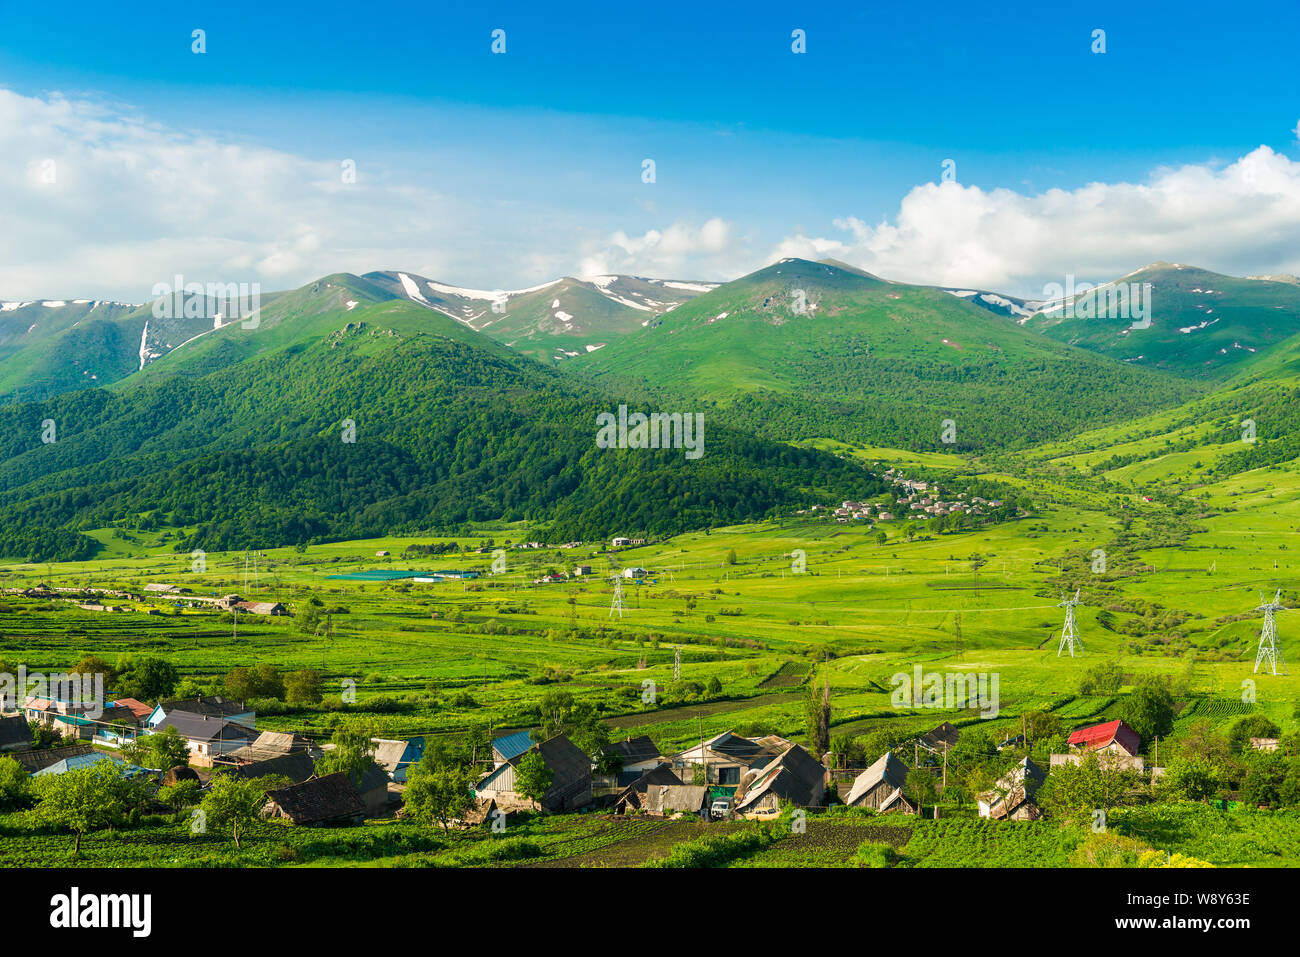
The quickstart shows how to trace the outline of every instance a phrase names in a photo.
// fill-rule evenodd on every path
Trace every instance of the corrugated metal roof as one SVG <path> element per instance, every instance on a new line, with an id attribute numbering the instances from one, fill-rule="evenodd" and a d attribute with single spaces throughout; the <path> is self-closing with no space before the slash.
<path id="1" fill-rule="evenodd" d="M 508 761 L 522 754 L 530 749 L 533 744 L 527 731 L 522 731 L 493 740 L 492 744 L 493 748 L 499 755 L 502 760 Z"/>

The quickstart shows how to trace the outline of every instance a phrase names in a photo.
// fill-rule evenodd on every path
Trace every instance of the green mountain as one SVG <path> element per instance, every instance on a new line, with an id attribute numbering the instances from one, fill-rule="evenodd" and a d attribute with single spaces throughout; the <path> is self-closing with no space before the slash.
<path id="1" fill-rule="evenodd" d="M 1059 341 L 1135 365 L 1202 379 L 1226 379 L 1248 366 L 1263 352 L 1300 331 L 1300 286 L 1290 277 L 1236 278 L 1189 266 L 1158 262 L 1099 287 L 1096 291 L 1044 309 L 1022 321 L 1025 327 Z M 1109 307 L 1113 289 L 1138 286 L 1150 283 L 1150 326 L 1138 328 L 1131 317 L 1119 316 Z M 1085 298 L 1094 297 L 1097 308 L 1083 309 Z"/>
<path id="2" fill-rule="evenodd" d="M 612 393 L 696 403 L 740 427 L 778 439 L 801 439 L 819 436 L 907 448 L 943 448 L 943 420 L 955 421 L 955 448 L 1018 447 L 1188 400 L 1200 390 L 1196 385 L 1061 344 L 941 289 L 893 283 L 838 263 L 787 259 L 703 294 L 600 351 L 575 359 L 565 367 Z"/>
<path id="3" fill-rule="evenodd" d="M 406 300 L 389 299 L 356 276 L 332 276 L 276 298 L 254 329 L 235 322 L 173 350 L 112 389 L 85 389 L 0 409 L 0 554 L 32 560 L 88 556 L 95 545 L 79 531 L 120 522 L 186 528 L 181 548 L 221 549 L 450 529 L 489 519 L 528 520 L 540 536 L 555 540 L 599 538 L 619 532 L 658 535 L 765 516 L 807 501 L 870 496 L 885 486 L 867 470 L 832 455 L 754 438 L 706 417 L 703 457 L 688 460 L 683 449 L 606 449 L 596 446 L 596 416 L 616 409 L 614 400 L 511 351 L 460 322 Z M 56 426 L 56 441 L 44 442 L 41 425 L 48 419 Z"/>
<path id="4" fill-rule="evenodd" d="M 374 272 L 361 277 L 393 295 L 425 305 L 544 363 L 560 362 L 602 349 L 609 343 L 637 330 L 717 284 L 610 275 L 578 279 L 566 277 L 534 287 L 512 291 L 473 290 L 441 283 L 413 274 L 394 272 Z"/>

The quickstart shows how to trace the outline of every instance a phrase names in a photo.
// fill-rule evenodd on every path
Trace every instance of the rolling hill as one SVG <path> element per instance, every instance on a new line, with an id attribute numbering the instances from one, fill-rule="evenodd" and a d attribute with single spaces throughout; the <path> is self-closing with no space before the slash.
<path id="1" fill-rule="evenodd" d="M 1097 288 L 1098 298 L 1119 284 L 1150 284 L 1152 305 L 1149 328 L 1134 328 L 1130 319 L 1078 315 L 1078 296 L 1073 301 L 1075 315 L 1067 316 L 1066 304 L 1057 303 L 1018 320 L 1028 329 L 1059 341 L 1136 365 L 1200 379 L 1227 379 L 1252 363 L 1262 353 L 1300 331 L 1300 286 L 1286 277 L 1237 278 L 1186 265 L 1157 262 Z"/>
<path id="2" fill-rule="evenodd" d="M 32 560 L 86 556 L 94 546 L 79 530 L 116 523 L 176 527 L 179 548 L 222 549 L 450 528 L 485 519 L 526 520 L 553 539 L 599 538 L 619 531 L 658 535 L 761 516 L 808 501 L 871 495 L 885 486 L 867 470 L 832 455 L 753 438 L 719 421 L 707 421 L 705 455 L 692 461 L 679 449 L 602 449 L 594 441 L 597 414 L 614 410 L 615 401 L 513 352 L 460 322 L 403 299 L 386 299 L 358 277 L 332 276 L 279 297 L 255 330 L 234 323 L 170 353 L 112 389 L 85 389 L 0 409 L 0 554 Z M 37 425 L 49 418 L 57 424 L 57 441 L 44 443 Z"/>
<path id="3" fill-rule="evenodd" d="M 957 449 L 1023 446 L 1187 400 L 1200 388 L 1159 372 L 1139 369 L 1062 344 L 941 289 L 893 283 L 833 261 L 786 259 L 703 294 L 600 351 L 576 359 L 565 367 L 617 394 L 655 394 L 665 401 L 693 401 L 743 428 L 785 440 L 821 436 L 907 448 L 944 448 L 942 421 L 955 420 Z"/>

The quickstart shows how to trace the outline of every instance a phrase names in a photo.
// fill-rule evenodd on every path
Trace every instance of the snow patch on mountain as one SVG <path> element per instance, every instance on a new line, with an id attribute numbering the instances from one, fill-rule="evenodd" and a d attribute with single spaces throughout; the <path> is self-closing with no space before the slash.
<path id="1" fill-rule="evenodd" d="M 410 298 L 429 305 L 428 301 L 420 291 L 418 286 L 407 274 L 398 272 L 398 278 L 406 294 Z"/>

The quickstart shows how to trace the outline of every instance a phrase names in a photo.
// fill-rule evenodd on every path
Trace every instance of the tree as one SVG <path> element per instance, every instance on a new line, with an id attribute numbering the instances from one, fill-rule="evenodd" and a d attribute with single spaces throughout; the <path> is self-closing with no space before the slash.
<path id="1" fill-rule="evenodd" d="M 860 763 L 848 766 L 865 768 L 869 767 L 891 750 L 897 742 L 895 735 L 891 732 L 882 728 L 869 732 L 860 739 L 862 749 Z"/>
<path id="2" fill-rule="evenodd" d="M 258 780 L 241 780 L 230 774 L 220 772 L 211 779 L 208 790 L 199 804 L 208 824 L 214 826 L 230 825 L 236 848 L 240 847 L 240 828 L 246 828 L 257 819 L 267 799 L 262 782 Z"/>
<path id="3" fill-rule="evenodd" d="M 1239 754 L 1250 750 L 1250 741 L 1251 737 L 1274 738 L 1280 734 L 1280 728 L 1263 714 L 1251 714 L 1238 719 L 1230 728 L 1228 734 L 1228 743 L 1233 752 Z"/>
<path id="4" fill-rule="evenodd" d="M 191 779 L 179 780 L 174 784 L 161 787 L 156 794 L 157 800 L 173 812 L 174 819 L 178 819 L 183 810 L 198 803 L 199 799 L 199 781 Z"/>
<path id="5" fill-rule="evenodd" d="M 325 752 L 316 763 L 316 772 L 320 776 L 338 772 L 345 773 L 354 784 L 359 785 L 365 775 L 375 763 L 373 757 L 375 750 L 370 728 L 364 725 L 352 724 L 339 727 L 333 734 L 331 740 L 335 747 Z"/>
<path id="6" fill-rule="evenodd" d="M 919 814 L 925 803 L 932 801 L 936 793 L 934 775 L 926 770 L 917 768 L 909 771 L 906 776 L 904 788 L 906 794 L 916 807 Z"/>
<path id="7" fill-rule="evenodd" d="M 314 596 L 310 601 L 301 605 L 297 610 L 294 617 L 296 629 L 301 633 L 309 635 L 315 635 L 321 627 L 324 618 L 323 603 Z"/>
<path id="8" fill-rule="evenodd" d="M 1141 738 L 1144 744 L 1149 744 L 1154 737 L 1167 737 L 1173 729 L 1174 704 L 1167 679 L 1157 675 L 1148 675 L 1139 680 L 1133 692 L 1120 706 L 1119 715 Z"/>
<path id="9" fill-rule="evenodd" d="M 515 767 L 515 790 L 538 806 L 553 783 L 554 773 L 546 764 L 540 753 L 536 749 L 528 751 Z"/>
<path id="10" fill-rule="evenodd" d="M 255 697 L 264 698 L 284 699 L 286 693 L 285 682 L 277 667 L 267 662 L 262 662 L 255 667 Z"/>
<path id="11" fill-rule="evenodd" d="M 595 764 L 595 773 L 610 777 L 618 775 L 622 771 L 624 763 L 621 755 L 614 750 L 602 749 L 596 753 Z"/>
<path id="12" fill-rule="evenodd" d="M 125 663 L 119 660 L 119 678 L 117 684 L 121 689 L 124 697 L 133 697 L 143 701 L 155 701 L 170 697 L 174 692 L 179 679 L 178 669 L 165 659 L 158 657 L 144 657 L 142 658 L 129 658 Z"/>
<path id="13" fill-rule="evenodd" d="M 1137 774 L 1129 770 L 1102 763 L 1097 752 L 1089 752 L 1083 756 L 1078 764 L 1067 763 L 1054 768 L 1037 794 L 1037 803 L 1051 815 L 1069 821 L 1087 820 L 1096 810 L 1107 811 L 1119 804 L 1138 782 Z"/>
<path id="14" fill-rule="evenodd" d="M 1244 756 L 1245 776 L 1241 783 L 1240 792 L 1241 799 L 1247 803 L 1259 805 L 1278 805 L 1282 803 L 1282 792 L 1285 785 L 1288 767 L 1285 757 L 1275 752 L 1254 751 Z"/>
<path id="15" fill-rule="evenodd" d="M 820 760 L 821 756 L 830 750 L 830 735 L 831 713 L 829 679 L 825 677 L 821 689 L 817 688 L 815 680 L 808 682 L 805 693 L 805 705 L 808 737 L 812 748 L 814 757 Z"/>
<path id="16" fill-rule="evenodd" d="M 286 701 L 291 704 L 318 704 L 322 699 L 322 689 L 323 683 L 321 673 L 314 669 L 304 669 L 285 676 Z"/>
<path id="17" fill-rule="evenodd" d="M 450 821 L 460 817 L 474 805 L 475 801 L 470 784 L 470 777 L 465 770 L 452 766 L 445 766 L 429 769 L 422 764 L 416 766 L 408 777 L 407 786 L 403 796 L 404 806 L 411 817 L 423 823 L 439 822 L 446 834 Z"/>
<path id="18" fill-rule="evenodd" d="M 249 669 L 241 666 L 233 668 L 228 672 L 223 680 L 223 685 L 226 694 L 235 699 L 243 701 L 255 697 L 254 691 L 256 680 L 254 673 Z"/>
<path id="19" fill-rule="evenodd" d="M 37 721 L 28 721 L 29 727 L 32 734 L 34 748 L 39 749 L 58 747 L 64 743 L 64 737 L 56 730 Z"/>
<path id="20" fill-rule="evenodd" d="M 116 676 L 115 668 L 96 655 L 85 655 L 69 670 L 68 675 L 103 675 L 105 683 L 111 682 Z"/>
<path id="21" fill-rule="evenodd" d="M 1162 792 L 1174 800 L 1204 801 L 1217 793 L 1218 777 L 1215 767 L 1203 757 L 1180 757 L 1171 760 L 1159 782 L 1159 787 Z"/>
<path id="22" fill-rule="evenodd" d="M 1178 740 L 1172 744 L 1171 757 L 1201 758 L 1216 768 L 1223 768 L 1231 759 L 1231 748 L 1226 738 L 1214 730 L 1213 723 L 1206 719 L 1201 719 L 1193 722 Z"/>
<path id="23" fill-rule="evenodd" d="M 711 676 L 705 686 L 706 693 L 711 697 L 721 694 L 722 688 L 720 681 L 716 676 Z"/>
<path id="24" fill-rule="evenodd" d="M 232 668 L 224 678 L 223 683 L 226 693 L 233 698 L 243 701 L 259 698 L 284 699 L 286 692 L 285 681 L 276 667 L 268 663 L 261 663 L 253 668 L 241 667 Z"/>
<path id="25" fill-rule="evenodd" d="M 1085 695 L 1109 694 L 1113 695 L 1119 692 L 1123 682 L 1123 673 L 1118 664 L 1114 662 L 1102 662 L 1086 670 L 1079 683 L 1079 693 Z"/>
<path id="26" fill-rule="evenodd" d="M 14 757 L 0 755 L 0 809 L 11 811 L 26 807 L 32 796 L 31 778 L 25 768 Z"/>
<path id="27" fill-rule="evenodd" d="M 550 689 L 543 694 L 539 707 L 541 723 L 540 730 L 543 741 L 560 734 L 564 733 L 569 724 L 574 706 L 574 699 L 571 693 L 558 689 Z"/>
<path id="28" fill-rule="evenodd" d="M 734 548 L 728 551 L 725 558 L 726 565 L 733 566 L 737 564 L 737 555 Z"/>
<path id="29" fill-rule="evenodd" d="M 1059 716 L 1049 711 L 1032 710 L 1027 712 L 1023 715 L 1023 725 L 1028 742 L 1036 742 L 1048 739 L 1061 734 L 1061 722 Z"/>
<path id="30" fill-rule="evenodd" d="M 75 834 L 74 856 L 78 855 L 83 836 L 94 831 L 123 823 L 131 810 L 140 806 L 144 800 L 143 786 L 127 777 L 120 763 L 110 759 L 59 774 L 33 778 L 33 786 L 39 801 L 35 813 L 38 819 L 53 826 L 68 829 Z"/>
<path id="31" fill-rule="evenodd" d="M 175 727 L 168 727 L 163 731 L 141 736 L 131 743 L 123 746 L 122 751 L 129 761 L 140 766 L 165 772 L 174 767 L 187 766 L 189 759 L 189 749 L 186 741 Z"/>

